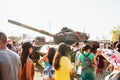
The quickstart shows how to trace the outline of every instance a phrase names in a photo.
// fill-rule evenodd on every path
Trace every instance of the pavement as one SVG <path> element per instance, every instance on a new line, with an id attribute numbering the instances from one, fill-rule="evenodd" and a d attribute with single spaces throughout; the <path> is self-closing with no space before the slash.
<path id="1" fill-rule="evenodd" d="M 34 80 L 42 80 L 41 74 L 42 70 L 42 67 L 40 66 L 36 66 L 35 69 Z"/>
<path id="2" fill-rule="evenodd" d="M 39 72 L 35 72 L 34 80 L 42 80 L 41 75 L 41 73 Z"/>

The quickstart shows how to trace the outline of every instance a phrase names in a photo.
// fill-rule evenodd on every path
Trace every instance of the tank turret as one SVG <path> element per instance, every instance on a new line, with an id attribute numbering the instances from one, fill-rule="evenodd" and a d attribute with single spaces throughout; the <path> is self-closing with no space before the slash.
<path id="1" fill-rule="evenodd" d="M 64 42 L 68 44 L 73 44 L 75 42 L 84 42 L 88 40 L 89 36 L 88 37 L 87 33 L 82 32 L 74 31 L 73 30 L 66 27 L 63 27 L 60 32 L 59 32 L 55 34 L 48 33 L 48 32 L 43 30 L 37 29 L 27 25 L 21 23 L 13 20 L 8 19 L 8 22 L 19 26 L 24 28 L 32 30 L 46 35 L 54 38 L 55 45 L 56 44 L 60 44 L 58 43 Z"/>
<path id="2" fill-rule="evenodd" d="M 86 33 L 75 31 L 72 30 L 66 27 L 63 27 L 60 32 L 55 35 L 54 39 L 55 43 L 59 43 L 58 44 L 61 42 L 64 42 L 68 44 L 73 44 L 75 42 L 83 42 L 87 41 L 89 37 Z"/>

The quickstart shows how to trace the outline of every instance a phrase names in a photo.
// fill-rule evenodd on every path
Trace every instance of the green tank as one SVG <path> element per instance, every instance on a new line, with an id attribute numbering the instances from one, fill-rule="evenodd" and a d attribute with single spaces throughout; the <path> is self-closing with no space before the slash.
<path id="1" fill-rule="evenodd" d="M 76 42 L 83 42 L 87 41 L 89 37 L 86 33 L 75 31 L 72 30 L 66 27 L 63 27 L 60 32 L 55 35 L 54 40 L 56 44 L 59 44 L 60 42 L 64 42 L 68 44 L 72 44 Z"/>
<path id="2" fill-rule="evenodd" d="M 54 38 L 55 45 L 56 44 L 60 44 L 58 43 L 64 42 L 68 44 L 73 44 L 75 42 L 84 42 L 88 40 L 89 36 L 88 37 L 87 33 L 82 32 L 74 31 L 73 30 L 66 27 L 63 27 L 60 32 L 59 32 L 55 34 L 48 33 L 47 31 L 37 29 L 27 25 L 21 23 L 13 20 L 8 19 L 8 22 L 19 26 L 25 28 L 38 32 L 46 35 Z"/>

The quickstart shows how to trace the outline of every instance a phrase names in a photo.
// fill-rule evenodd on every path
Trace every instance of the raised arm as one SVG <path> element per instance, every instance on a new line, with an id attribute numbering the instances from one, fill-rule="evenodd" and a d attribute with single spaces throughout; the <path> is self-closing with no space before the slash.
<path id="1" fill-rule="evenodd" d="M 43 58 L 38 60 L 38 63 L 41 64 L 43 60 L 44 61 L 45 61 L 47 57 L 47 54 L 43 56 Z"/>

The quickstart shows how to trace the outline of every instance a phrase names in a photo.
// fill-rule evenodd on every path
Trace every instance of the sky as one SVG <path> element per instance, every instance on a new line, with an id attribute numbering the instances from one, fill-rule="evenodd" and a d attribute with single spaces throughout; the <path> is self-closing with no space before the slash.
<path id="1" fill-rule="evenodd" d="M 23 34 L 27 34 L 31 36 L 45 36 L 48 40 L 48 38 L 51 39 L 51 38 L 42 34 L 29 30 L 22 28 L 19 27 L 10 23 L 8 23 L 8 19 L 16 20 L 17 21 L 33 27 L 39 29 L 47 31 L 53 34 L 55 34 L 59 32 L 62 28 L 63 27 L 67 27 L 72 29 L 76 31 L 90 33 L 90 39 L 94 40 L 98 39 L 97 40 L 104 38 L 102 37 L 106 37 L 106 39 L 110 39 L 112 35 L 110 33 L 111 30 L 116 26 L 120 25 L 120 4 L 119 6 L 120 0 L 0 0 L 0 31 L 6 32 L 5 33 L 9 36 L 19 36 Z"/>

